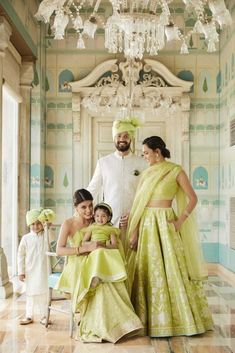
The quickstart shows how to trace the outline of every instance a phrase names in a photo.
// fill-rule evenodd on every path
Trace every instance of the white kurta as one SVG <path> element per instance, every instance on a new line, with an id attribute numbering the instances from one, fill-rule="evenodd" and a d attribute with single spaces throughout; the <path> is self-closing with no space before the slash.
<path id="1" fill-rule="evenodd" d="M 25 274 L 26 295 L 28 296 L 44 294 L 47 293 L 48 287 L 47 260 L 46 254 L 47 248 L 47 243 L 44 231 L 37 235 L 36 233 L 30 232 L 22 237 L 18 250 L 18 274 Z"/>
<path id="2" fill-rule="evenodd" d="M 130 212 L 141 172 L 147 167 L 147 163 L 142 158 L 132 154 L 131 153 L 123 157 L 119 155 L 117 151 L 99 159 L 92 179 L 87 188 L 91 193 L 95 199 L 100 192 L 103 194 L 103 201 L 107 203 L 112 207 L 113 213 L 112 223 L 116 226 L 118 226 L 120 216 L 126 213 Z"/>

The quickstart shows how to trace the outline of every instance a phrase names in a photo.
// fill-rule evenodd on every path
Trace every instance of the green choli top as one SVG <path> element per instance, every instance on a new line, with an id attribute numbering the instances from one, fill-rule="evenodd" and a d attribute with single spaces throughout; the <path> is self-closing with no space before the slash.
<path id="1" fill-rule="evenodd" d="M 181 166 L 176 165 L 174 169 L 173 169 L 162 178 L 159 182 L 156 188 L 155 187 L 151 196 L 151 201 L 156 200 L 173 200 L 175 196 L 179 189 L 179 186 L 176 180 L 177 176 L 182 169 Z"/>
<path id="2" fill-rule="evenodd" d="M 112 232 L 113 233 L 118 237 L 119 237 L 120 231 L 119 229 L 114 227 L 110 224 L 100 225 L 95 224 L 97 223 L 93 223 L 93 224 L 86 228 L 85 231 L 88 232 L 88 231 L 91 232 L 91 241 L 101 241 L 105 242 L 110 240 L 110 236 Z"/>

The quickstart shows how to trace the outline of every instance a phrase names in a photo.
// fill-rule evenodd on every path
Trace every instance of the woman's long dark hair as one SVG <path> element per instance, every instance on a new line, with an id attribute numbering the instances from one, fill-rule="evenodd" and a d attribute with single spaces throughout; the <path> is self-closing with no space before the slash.
<path id="1" fill-rule="evenodd" d="M 157 149 L 159 149 L 160 150 L 163 157 L 166 158 L 170 158 L 170 151 L 166 148 L 166 144 L 165 143 L 161 138 L 162 137 L 156 136 L 150 136 L 152 137 L 145 138 L 143 142 L 141 143 L 144 145 L 148 145 L 146 146 L 154 151 Z"/>
<path id="2" fill-rule="evenodd" d="M 92 195 L 88 190 L 84 189 L 80 189 L 76 190 L 73 196 L 73 204 L 75 207 L 79 204 L 84 201 L 88 201 L 89 200 L 93 201 L 93 199 Z"/>

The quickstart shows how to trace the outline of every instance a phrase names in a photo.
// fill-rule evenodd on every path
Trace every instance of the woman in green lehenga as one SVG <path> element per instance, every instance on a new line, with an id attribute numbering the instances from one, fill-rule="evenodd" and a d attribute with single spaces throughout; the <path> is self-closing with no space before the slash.
<path id="1" fill-rule="evenodd" d="M 57 255 L 68 255 L 68 261 L 57 284 L 57 289 L 71 293 L 72 297 L 72 307 L 74 312 L 79 310 L 81 318 L 78 329 L 77 338 L 85 342 L 96 342 L 107 341 L 115 343 L 124 336 L 137 334 L 142 325 L 133 308 L 124 282 L 126 275 L 122 273 L 118 278 L 108 278 L 104 281 L 100 282 L 96 287 L 92 286 L 92 280 L 91 275 L 93 270 L 91 265 L 87 266 L 89 259 L 88 253 L 94 252 L 103 249 L 104 245 L 103 241 L 91 241 L 82 243 L 84 232 L 81 230 L 89 225 L 93 218 L 93 199 L 91 194 L 86 189 L 80 189 L 75 192 L 74 197 L 74 204 L 76 211 L 74 217 L 67 219 L 62 225 L 57 246 Z M 82 293 L 82 297 L 78 298 L 81 293 L 81 287 L 86 289 Z M 98 256 L 96 261 L 102 261 L 102 256 Z M 116 272 L 120 271 L 117 265 Z M 67 248 L 67 242 L 71 245 Z M 120 267 L 123 272 L 123 266 Z"/>
<path id="2" fill-rule="evenodd" d="M 192 212 L 197 202 L 197 197 L 186 174 L 179 165 L 166 161 L 165 158 L 170 158 L 170 153 L 162 139 L 156 135 L 143 140 L 143 154 L 150 166 L 143 173 L 134 200 L 129 219 L 127 233 L 127 259 L 128 287 L 134 307 L 144 326 L 144 334 L 153 337 L 160 337 L 182 335 L 192 335 L 202 333 L 213 328 L 212 318 L 203 287 L 203 280 L 207 279 L 207 274 L 200 247 L 195 219 Z M 173 210 L 172 203 L 175 198 L 177 210 Z"/>

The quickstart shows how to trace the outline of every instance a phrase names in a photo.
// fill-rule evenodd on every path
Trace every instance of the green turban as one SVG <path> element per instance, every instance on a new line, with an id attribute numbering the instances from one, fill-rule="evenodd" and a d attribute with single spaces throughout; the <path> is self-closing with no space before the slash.
<path id="1" fill-rule="evenodd" d="M 38 220 L 42 222 L 43 223 L 47 222 L 52 223 L 53 223 L 53 220 L 54 222 L 56 216 L 54 212 L 50 209 L 43 209 L 38 218 Z"/>
<path id="2" fill-rule="evenodd" d="M 39 209 L 33 209 L 27 212 L 26 216 L 26 220 L 27 226 L 29 226 L 38 220 L 39 221 L 42 223 L 48 222 L 52 223 L 54 221 L 55 217 L 55 212 L 50 209 L 45 209 L 41 208 Z"/>
<path id="3" fill-rule="evenodd" d="M 114 120 L 112 128 L 113 141 L 116 135 L 121 133 L 126 132 L 129 134 L 131 139 L 133 140 L 135 133 L 136 130 L 140 125 L 141 127 L 142 123 L 140 119 L 135 117 L 131 118 L 127 117 L 128 118 L 125 118 Z"/>

